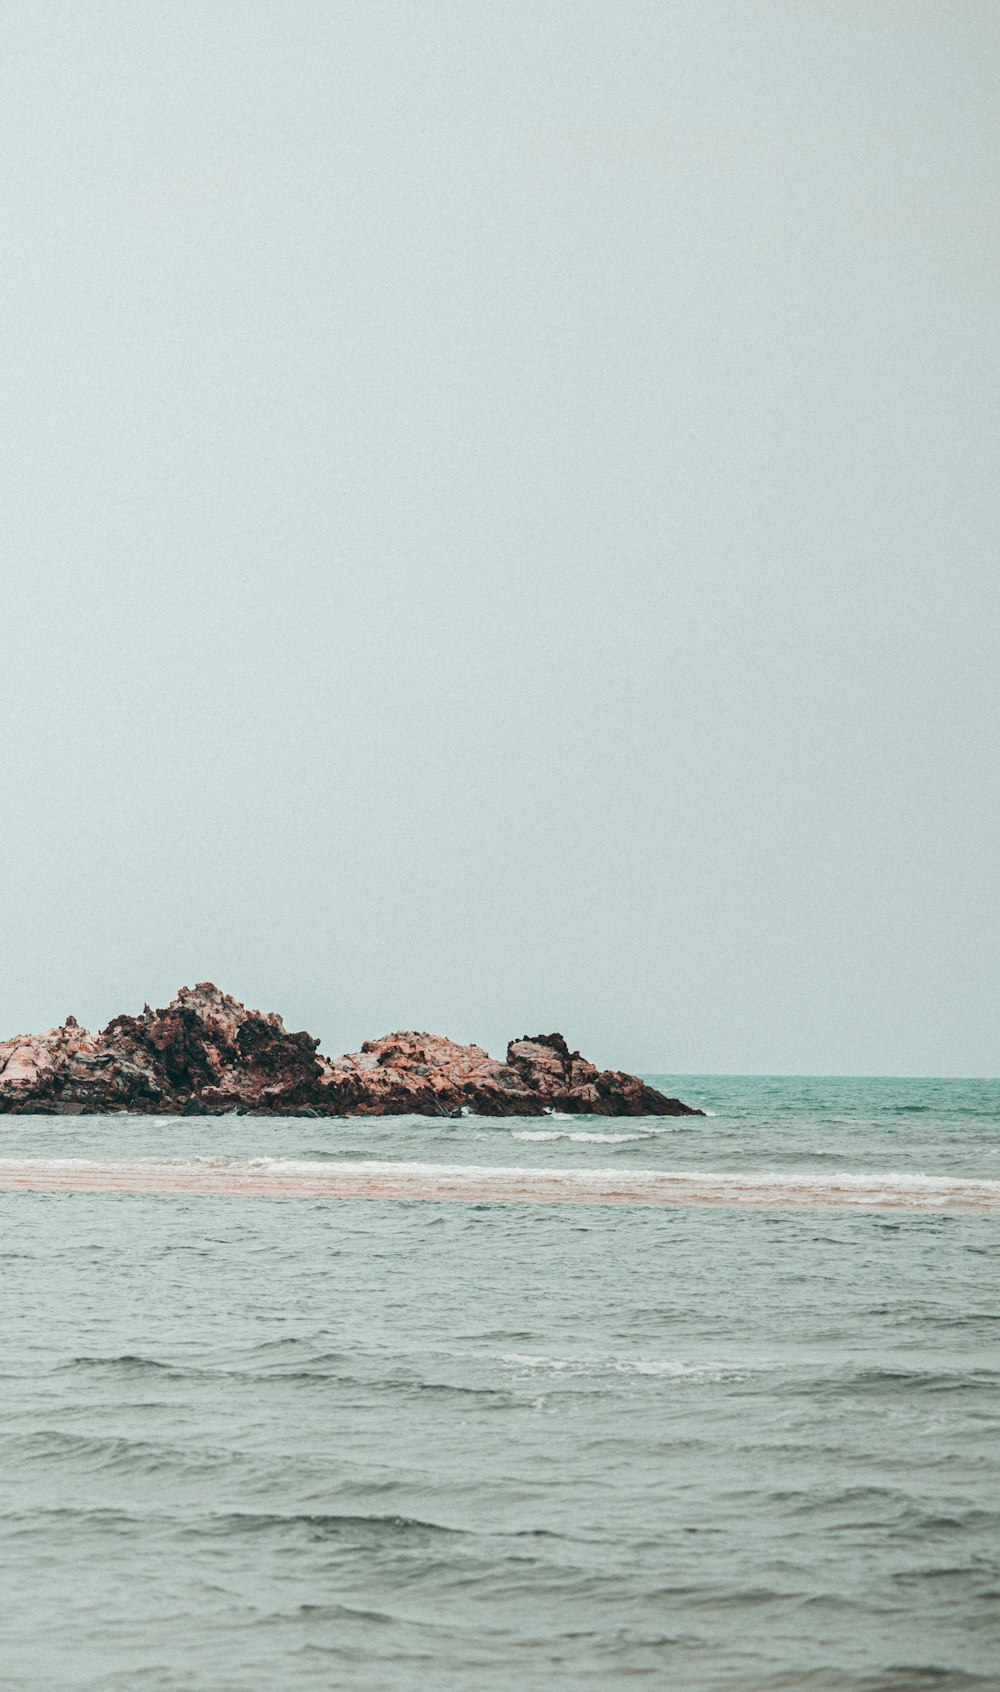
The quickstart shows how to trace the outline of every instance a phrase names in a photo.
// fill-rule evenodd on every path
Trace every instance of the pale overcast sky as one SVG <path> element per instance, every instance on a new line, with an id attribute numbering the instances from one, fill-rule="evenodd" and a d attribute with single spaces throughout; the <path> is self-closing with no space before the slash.
<path id="1" fill-rule="evenodd" d="M 597 1060 L 648 1070 L 1000 1073 L 997 420 L 1000 7 L 992 0 L 422 0 L 9 0 L 0 15 L 2 659 L 0 666 L 0 1035 L 46 1026 L 72 1012 L 92 1026 L 206 976 L 341 1050 L 397 1026 L 427 1028 L 502 1049 L 508 1036 L 557 1028 Z"/>

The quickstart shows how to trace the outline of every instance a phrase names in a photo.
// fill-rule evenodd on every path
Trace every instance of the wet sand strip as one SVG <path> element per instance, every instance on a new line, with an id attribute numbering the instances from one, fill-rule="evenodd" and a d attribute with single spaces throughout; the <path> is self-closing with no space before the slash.
<path id="1" fill-rule="evenodd" d="M 263 1158 L 246 1162 L 179 1161 L 103 1162 L 80 1160 L 0 1160 L 0 1192 L 181 1197 L 189 1196 L 459 1202 L 482 1204 L 696 1206 L 778 1209 L 1000 1213 L 1000 1182 L 898 1175 L 834 1176 L 519 1168 L 378 1163 L 301 1163 Z"/>

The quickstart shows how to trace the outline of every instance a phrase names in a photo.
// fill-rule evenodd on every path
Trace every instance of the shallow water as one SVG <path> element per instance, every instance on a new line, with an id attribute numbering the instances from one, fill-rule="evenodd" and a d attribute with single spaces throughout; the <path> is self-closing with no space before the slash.
<path id="1" fill-rule="evenodd" d="M 719 1202 L 653 1205 L 250 1196 L 226 1192 L 0 1192 L 4 1403 L 0 1473 L 0 1684 L 5 1688 L 258 1692 L 262 1688 L 604 1688 L 631 1681 L 689 1692 L 997 1687 L 1000 1656 L 1000 1227 L 997 1216 L 948 1208 L 772 1207 Z M 996 1083 L 685 1078 L 666 1087 L 717 1113 L 704 1121 L 361 1122 L 0 1118 L 2 1166 L 67 1159 L 237 1171 L 264 1157 L 350 1174 L 351 1164 L 448 1165 L 490 1182 L 515 1166 L 531 1181 L 722 1174 L 734 1193 L 756 1180 L 826 1183 L 845 1174 L 871 1187 L 1000 1180 L 1000 1088 Z"/>

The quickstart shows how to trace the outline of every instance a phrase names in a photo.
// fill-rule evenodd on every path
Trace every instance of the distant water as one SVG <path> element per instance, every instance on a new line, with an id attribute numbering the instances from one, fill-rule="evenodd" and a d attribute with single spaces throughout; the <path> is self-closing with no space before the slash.
<path id="1" fill-rule="evenodd" d="M 325 1121 L 281 1119 L 0 1118 L 2 1167 L 62 1163 L 221 1171 L 218 1193 L 0 1192 L 3 1421 L 0 1425 L 0 1686 L 7 1692 L 306 1692 L 664 1687 L 676 1692 L 957 1692 L 1000 1685 L 1000 1215 L 949 1207 L 950 1183 L 1000 1183 L 1000 1084 L 992 1082 L 663 1077 L 653 1081 L 715 1113 L 704 1120 Z M 350 1174 L 353 1164 L 445 1166 L 467 1180 L 575 1181 L 596 1190 L 681 1172 L 729 1181 L 723 1203 L 519 1202 L 247 1196 L 234 1189 L 261 1158 Z M 857 1208 L 858 1191 L 909 1195 L 903 1208 Z M 788 1185 L 826 1195 L 821 1208 L 780 1205 Z M 775 1208 L 738 1197 L 772 1182 Z"/>

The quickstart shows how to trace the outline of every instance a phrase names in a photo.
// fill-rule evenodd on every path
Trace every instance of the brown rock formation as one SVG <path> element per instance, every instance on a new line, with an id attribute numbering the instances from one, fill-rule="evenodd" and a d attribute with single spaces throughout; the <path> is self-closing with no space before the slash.
<path id="1" fill-rule="evenodd" d="M 511 1042 L 507 1050 L 507 1065 L 523 1076 L 526 1083 L 545 1098 L 557 1110 L 568 1113 L 625 1116 L 642 1116 L 666 1114 L 698 1114 L 674 1099 L 669 1099 L 636 1077 L 624 1072 L 600 1071 L 577 1051 L 570 1052 L 563 1035 L 555 1033 Z"/>
<path id="2" fill-rule="evenodd" d="M 279 1016 L 251 1011 L 210 983 L 199 983 L 194 989 L 183 988 L 169 1007 L 153 1012 L 147 1005 L 139 1016 L 118 1015 L 98 1036 L 79 1029 L 72 1017 L 61 1029 L 0 1043 L 0 1112 L 108 1113 L 122 1111 L 205 1114 L 243 1110 L 257 1114 L 298 1114 L 312 1106 L 321 1067 L 315 1056 L 317 1042 L 305 1033 L 288 1034 Z"/>
<path id="3" fill-rule="evenodd" d="M 549 1111 L 620 1116 L 701 1114 L 624 1073 L 598 1070 L 556 1034 L 512 1041 L 503 1063 L 481 1049 L 424 1033 L 402 1032 L 364 1043 L 360 1052 L 331 1060 L 317 1055 L 317 1041 L 306 1033 L 288 1033 L 279 1016 L 252 1011 L 208 982 L 192 988 L 183 988 L 168 1008 L 115 1017 L 99 1035 L 88 1034 L 71 1016 L 62 1027 L 0 1043 L 0 1113 L 74 1113 L 214 1114 L 231 1113 L 332 1116 L 351 1115 L 542 1115 Z"/>

